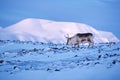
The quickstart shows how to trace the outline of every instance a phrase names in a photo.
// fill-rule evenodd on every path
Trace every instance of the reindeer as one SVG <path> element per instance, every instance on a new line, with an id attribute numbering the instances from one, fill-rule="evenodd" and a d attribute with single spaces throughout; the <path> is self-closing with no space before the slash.
<path id="1" fill-rule="evenodd" d="M 90 47 L 91 43 L 93 46 L 94 43 L 93 38 L 93 34 L 91 33 L 78 33 L 72 37 L 69 37 L 68 33 L 66 39 L 67 37 L 67 44 L 66 42 L 67 45 L 70 44 L 74 45 L 75 48 L 76 46 L 79 47 L 79 44 L 83 43 L 82 44 L 86 43 L 90 44 L 87 46 Z"/>

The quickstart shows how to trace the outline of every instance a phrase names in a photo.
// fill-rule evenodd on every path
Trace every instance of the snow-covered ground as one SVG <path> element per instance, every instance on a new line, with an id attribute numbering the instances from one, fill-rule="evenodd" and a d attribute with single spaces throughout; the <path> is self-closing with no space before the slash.
<path id="1" fill-rule="evenodd" d="M 0 80 L 120 80 L 120 43 L 102 43 L 94 44 L 94 47 L 89 47 L 88 49 L 87 45 L 82 45 L 78 48 L 75 48 L 70 45 L 60 44 L 46 43 L 40 42 L 22 41 L 16 40 L 12 41 L 8 40 L 0 40 Z"/>

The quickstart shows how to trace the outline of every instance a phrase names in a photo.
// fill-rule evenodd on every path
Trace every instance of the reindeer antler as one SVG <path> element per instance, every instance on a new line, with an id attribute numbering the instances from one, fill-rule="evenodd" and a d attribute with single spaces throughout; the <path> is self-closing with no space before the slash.
<path id="1" fill-rule="evenodd" d="M 64 37 L 69 38 L 69 34 L 65 34 L 67 35 Z"/>

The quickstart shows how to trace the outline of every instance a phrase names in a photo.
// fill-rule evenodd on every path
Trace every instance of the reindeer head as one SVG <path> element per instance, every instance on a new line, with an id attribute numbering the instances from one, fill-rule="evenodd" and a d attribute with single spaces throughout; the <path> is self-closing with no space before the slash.
<path id="1" fill-rule="evenodd" d="M 69 35 L 68 33 L 65 37 L 67 40 L 66 44 L 68 45 L 69 42 L 71 38 L 70 39 Z"/>

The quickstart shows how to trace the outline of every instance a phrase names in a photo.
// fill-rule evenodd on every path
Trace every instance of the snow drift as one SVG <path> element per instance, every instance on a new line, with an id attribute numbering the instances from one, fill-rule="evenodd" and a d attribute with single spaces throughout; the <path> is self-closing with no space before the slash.
<path id="1" fill-rule="evenodd" d="M 83 33 L 90 32 L 94 34 L 94 39 L 95 43 L 106 42 L 118 42 L 119 40 L 110 32 L 101 31 L 97 30 L 90 26 L 82 23 L 66 22 L 59 22 L 48 20 L 38 19 L 28 18 L 30 19 L 26 19 L 19 22 L 13 25 L 9 26 L 6 28 L 0 29 L 0 36 L 3 36 L 1 37 L 0 38 L 2 40 L 12 40 L 29 41 L 33 41 L 48 42 L 50 41 L 56 43 L 65 43 L 66 41 L 65 35 L 68 34 L 71 36 L 75 35 L 77 33 Z"/>

